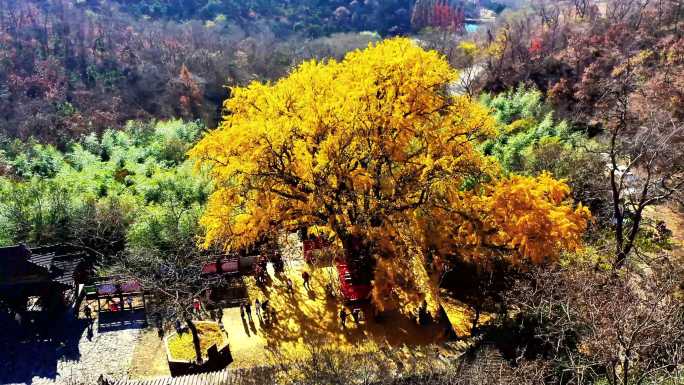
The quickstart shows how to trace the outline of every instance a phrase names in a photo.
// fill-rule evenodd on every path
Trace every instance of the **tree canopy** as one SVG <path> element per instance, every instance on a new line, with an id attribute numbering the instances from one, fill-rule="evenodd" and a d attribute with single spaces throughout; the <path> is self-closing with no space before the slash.
<path id="1" fill-rule="evenodd" d="M 504 176 L 497 162 L 479 152 L 477 143 L 495 134 L 495 121 L 484 106 L 464 96 L 449 96 L 445 86 L 458 75 L 437 52 L 423 50 L 408 39 L 399 38 L 386 41 L 349 54 L 342 61 L 306 62 L 275 84 L 254 83 L 245 88 L 236 88 L 224 107 L 229 111 L 220 127 L 203 138 L 189 153 L 200 165 L 209 165 L 216 186 L 201 220 L 206 232 L 205 246 L 218 245 L 228 249 L 248 246 L 275 230 L 293 230 L 304 227 L 329 233 L 336 241 L 357 280 L 374 280 L 374 300 L 380 307 L 401 306 L 410 312 L 423 301 L 436 310 L 435 279 L 453 257 L 478 260 L 501 257 L 516 261 L 527 259 L 537 262 L 558 256 L 562 249 L 577 248 L 589 214 L 585 208 L 566 202 L 569 187 L 545 174 L 538 177 Z"/>

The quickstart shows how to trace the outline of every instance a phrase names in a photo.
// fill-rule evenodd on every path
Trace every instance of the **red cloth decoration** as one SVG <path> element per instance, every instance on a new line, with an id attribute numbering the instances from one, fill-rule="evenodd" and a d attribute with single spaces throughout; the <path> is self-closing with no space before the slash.
<path id="1" fill-rule="evenodd" d="M 337 263 L 337 269 L 341 287 L 341 291 L 345 299 L 349 301 L 354 301 L 363 300 L 368 298 L 372 289 L 371 285 L 357 284 L 353 283 L 353 281 L 347 263 Z"/>

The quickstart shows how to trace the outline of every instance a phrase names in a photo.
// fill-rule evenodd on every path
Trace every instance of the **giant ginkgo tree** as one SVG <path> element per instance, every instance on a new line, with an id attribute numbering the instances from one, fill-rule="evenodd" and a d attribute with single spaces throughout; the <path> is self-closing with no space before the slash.
<path id="1" fill-rule="evenodd" d="M 466 97 L 448 95 L 446 85 L 457 78 L 457 72 L 435 51 L 425 51 L 408 39 L 396 38 L 350 53 L 341 61 L 311 61 L 303 63 L 288 76 L 272 84 L 253 83 L 247 87 L 233 89 L 232 97 L 224 103 L 227 113 L 220 127 L 208 134 L 189 154 L 203 167 L 209 167 L 216 186 L 201 221 L 206 230 L 205 245 L 229 249 L 245 247 L 276 231 L 292 231 L 303 227 L 328 232 L 351 268 L 355 280 L 373 282 L 373 301 L 380 308 L 392 307 L 411 312 L 425 302 L 431 311 L 437 310 L 437 279 L 455 258 L 484 263 L 494 258 L 504 258 L 516 263 L 525 260 L 539 262 L 557 257 L 562 250 L 578 248 L 590 213 L 584 208 L 567 201 L 569 187 L 547 175 L 531 177 L 504 175 L 495 161 L 479 153 L 477 143 L 495 133 L 495 124 L 487 109 Z"/>

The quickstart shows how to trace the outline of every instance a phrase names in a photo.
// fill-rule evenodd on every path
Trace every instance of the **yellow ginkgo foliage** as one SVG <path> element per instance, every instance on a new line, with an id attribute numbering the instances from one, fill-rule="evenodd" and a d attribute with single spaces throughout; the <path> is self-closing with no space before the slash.
<path id="1" fill-rule="evenodd" d="M 538 178 L 516 177 L 503 178 L 495 161 L 479 153 L 476 142 L 495 134 L 495 122 L 484 107 L 464 96 L 449 96 L 445 86 L 457 78 L 457 73 L 437 52 L 423 50 L 408 39 L 396 38 L 348 54 L 343 61 L 308 61 L 274 84 L 254 83 L 245 88 L 235 88 L 224 106 L 228 112 L 219 128 L 208 134 L 190 153 L 200 166 L 209 166 L 216 186 L 201 221 L 206 231 L 205 245 L 233 249 L 245 247 L 276 231 L 310 228 L 333 234 L 358 281 L 374 281 L 373 297 L 381 307 L 399 307 L 408 312 L 425 303 L 434 311 L 438 303 L 434 279 L 453 257 L 480 260 L 496 257 L 537 261 L 556 257 L 561 250 L 578 248 L 589 212 L 566 202 L 568 186 L 544 174 Z"/>

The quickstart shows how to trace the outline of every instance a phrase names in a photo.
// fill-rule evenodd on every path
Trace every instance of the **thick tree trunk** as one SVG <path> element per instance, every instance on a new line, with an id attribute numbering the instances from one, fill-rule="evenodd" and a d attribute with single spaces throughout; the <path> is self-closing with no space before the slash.
<path id="1" fill-rule="evenodd" d="M 345 260 L 349 267 L 351 275 L 355 282 L 362 283 L 369 283 L 373 278 L 373 267 L 372 252 L 367 240 L 360 235 L 338 232 L 338 236 L 342 243 L 344 250 L 344 254 Z"/>
<path id="2" fill-rule="evenodd" d="M 621 215 L 618 222 L 618 226 L 616 226 L 616 254 L 615 267 L 620 268 L 625 264 L 627 257 L 634 247 L 643 216 L 643 209 L 639 208 L 632 216 L 632 221 L 627 228 L 629 231 L 626 238 L 623 233 L 625 229 L 624 222 L 624 215 Z M 643 205 L 642 201 L 639 205 Z"/>
<path id="3" fill-rule="evenodd" d="M 201 349 L 200 344 L 200 339 L 198 331 L 195 324 L 190 317 L 185 317 L 185 321 L 191 333 L 193 341 L 193 344 L 196 356 L 196 360 L 199 364 L 203 362 Z"/>
<path id="4" fill-rule="evenodd" d="M 623 360 L 623 378 L 622 385 L 628 385 L 629 383 L 629 369 L 630 371 L 629 362 L 629 355 L 630 353 L 628 349 L 625 353 L 625 357 Z"/>

